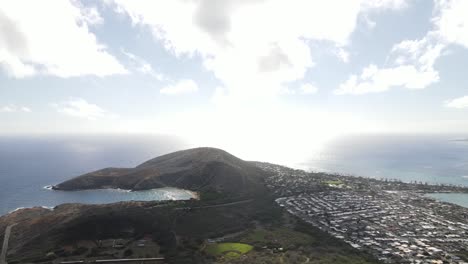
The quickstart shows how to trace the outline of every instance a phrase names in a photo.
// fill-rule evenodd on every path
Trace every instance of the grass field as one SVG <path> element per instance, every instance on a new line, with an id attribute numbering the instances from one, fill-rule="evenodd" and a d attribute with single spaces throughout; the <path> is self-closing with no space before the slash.
<path id="1" fill-rule="evenodd" d="M 225 256 L 223 257 L 231 259 L 239 257 L 242 255 L 247 253 L 253 249 L 254 248 L 250 245 L 241 243 L 218 243 L 214 244 L 211 244 L 206 247 L 205 250 L 206 253 L 213 256 L 218 257 Z"/>

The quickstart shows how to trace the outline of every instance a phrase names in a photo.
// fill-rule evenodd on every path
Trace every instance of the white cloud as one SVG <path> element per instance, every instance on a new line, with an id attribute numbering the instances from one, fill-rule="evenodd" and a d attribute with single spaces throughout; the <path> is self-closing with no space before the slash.
<path id="1" fill-rule="evenodd" d="M 78 2 L 46 0 L 42 1 L 6 0 L 0 6 L 0 63 L 0 67 L 9 75 L 16 78 L 22 78 L 39 74 L 63 77 L 69 77 L 87 75 L 105 76 L 113 74 L 123 74 L 128 71 L 107 51 L 105 46 L 98 42 L 95 35 L 89 31 L 89 26 L 102 23 L 102 18 L 96 8 L 85 8 Z"/>
<path id="2" fill-rule="evenodd" d="M 334 93 L 339 95 L 346 94 L 361 94 L 381 92 L 386 91 L 393 87 L 404 87 L 410 89 L 420 89 L 424 88 L 428 85 L 439 80 L 438 73 L 432 70 L 424 71 L 417 70 L 413 65 L 403 65 L 390 68 L 385 68 L 381 69 L 372 64 L 365 68 L 364 69 L 360 76 L 353 75 L 345 82 L 341 84 L 339 88 L 334 91 Z"/>
<path id="3" fill-rule="evenodd" d="M 10 105 L 7 105 L 0 107 L 0 113 L 15 113 L 22 112 L 27 113 L 32 112 L 31 109 L 25 106 L 19 106 L 12 104 L 8 104 Z"/>
<path id="4" fill-rule="evenodd" d="M 295 1 L 271 0 L 262 1 L 256 0 L 237 0 L 215 1 L 211 0 L 189 1 L 176 0 L 167 2 L 131 0 L 115 0 L 115 10 L 130 17 L 133 24 L 151 29 L 155 38 L 163 43 L 166 49 L 178 56 L 200 56 L 206 69 L 210 70 L 221 82 L 229 97 L 236 98 L 264 97 L 268 95 L 275 95 L 282 92 L 284 84 L 302 79 L 307 69 L 314 66 L 312 52 L 309 47 L 309 41 L 324 40 L 334 47 L 344 47 L 349 41 L 349 37 L 355 28 L 358 16 L 373 10 L 404 8 L 406 2 L 399 0 L 343 0 L 319 1 L 299 0 Z M 346 52 L 341 52 L 342 59 L 347 60 Z"/>
<path id="5" fill-rule="evenodd" d="M 30 108 L 23 106 L 21 107 L 20 108 L 22 112 L 28 112 L 26 113 L 32 112 Z"/>
<path id="6" fill-rule="evenodd" d="M 399 9 L 406 8 L 408 5 L 408 1 L 404 0 L 371 0 L 367 1 L 363 1 L 362 6 L 363 4 L 364 8 L 371 9 L 376 9 L 384 7 L 390 9 Z"/>
<path id="7" fill-rule="evenodd" d="M 459 109 L 468 108 L 468 96 L 463 96 L 465 97 L 462 97 L 446 101 L 445 104 L 446 107 L 455 108 Z"/>
<path id="8" fill-rule="evenodd" d="M 169 85 L 159 90 L 161 94 L 170 95 L 175 95 L 193 93 L 198 91 L 198 86 L 193 80 L 187 79 L 183 79 L 185 80 L 181 80 L 176 83 L 172 85 Z"/>
<path id="9" fill-rule="evenodd" d="M 435 0 L 436 10 L 436 14 L 433 20 L 435 25 L 435 31 L 442 37 L 445 42 L 457 44 L 462 46 L 468 49 L 468 1 L 462 0 Z"/>
<path id="10" fill-rule="evenodd" d="M 101 16 L 99 12 L 96 7 L 87 7 L 80 5 L 79 8 L 84 21 L 90 25 L 97 25 L 102 24 L 104 23 L 104 19 Z M 75 1 L 74 3 L 76 4 L 80 4 L 80 3 Z"/>
<path id="11" fill-rule="evenodd" d="M 369 19 L 368 19 L 366 20 L 365 21 L 365 22 L 368 28 L 370 29 L 374 29 L 376 26 L 376 22 Z"/>
<path id="12" fill-rule="evenodd" d="M 458 44 L 468 49 L 468 1 L 460 0 L 435 0 L 434 15 L 432 19 L 433 27 L 424 37 L 418 40 L 406 40 L 396 44 L 392 49 L 387 64 L 391 65 L 384 68 L 379 68 L 372 64 L 363 69 L 362 76 L 352 75 L 334 91 L 337 94 L 362 94 L 374 92 L 382 92 L 394 87 L 402 87 L 410 89 L 423 89 L 434 83 L 439 81 L 439 73 L 434 67 L 437 59 L 441 57 L 444 51 L 448 49 L 451 44 Z"/>
<path id="13" fill-rule="evenodd" d="M 446 48 L 446 44 L 441 42 L 438 34 L 434 32 L 428 32 L 426 36 L 419 40 L 406 40 L 399 43 L 393 46 L 391 53 L 392 58 L 395 63 L 399 65 L 408 64 L 416 65 L 423 70 L 433 69 L 434 65 L 436 61 L 441 55 L 444 48 Z"/>
<path id="14" fill-rule="evenodd" d="M 336 52 L 336 56 L 342 61 L 345 63 L 348 63 L 349 61 L 349 52 L 342 48 L 338 48 Z"/>
<path id="15" fill-rule="evenodd" d="M 80 118 L 91 120 L 95 120 L 103 118 L 112 118 L 116 116 L 109 112 L 94 104 L 89 103 L 85 100 L 81 98 L 75 98 L 56 104 L 52 105 L 59 113 L 70 116 Z"/>
<path id="16" fill-rule="evenodd" d="M 318 88 L 312 84 L 308 83 L 306 84 L 302 84 L 300 87 L 300 91 L 304 94 L 314 94 L 318 92 Z"/>
<path id="17" fill-rule="evenodd" d="M 164 75 L 160 73 L 155 71 L 153 67 L 147 61 L 140 57 L 132 53 L 126 51 L 122 49 L 122 53 L 128 57 L 130 61 L 130 63 L 134 71 L 145 75 L 149 75 L 160 81 L 167 79 Z"/>
<path id="18" fill-rule="evenodd" d="M 12 108 L 12 106 L 2 106 L 4 107 L 0 108 L 0 112 L 15 112 L 15 109 Z"/>

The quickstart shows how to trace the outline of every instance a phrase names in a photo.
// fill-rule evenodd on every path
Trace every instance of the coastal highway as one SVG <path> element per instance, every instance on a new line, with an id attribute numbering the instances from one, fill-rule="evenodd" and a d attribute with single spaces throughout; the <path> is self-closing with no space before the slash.
<path id="1" fill-rule="evenodd" d="M 11 233 L 11 229 L 17 224 L 13 224 L 13 225 L 8 226 L 5 231 L 4 239 L 1 253 L 0 258 L 0 264 L 7 264 L 6 259 L 6 254 L 7 256 L 9 238 Z"/>

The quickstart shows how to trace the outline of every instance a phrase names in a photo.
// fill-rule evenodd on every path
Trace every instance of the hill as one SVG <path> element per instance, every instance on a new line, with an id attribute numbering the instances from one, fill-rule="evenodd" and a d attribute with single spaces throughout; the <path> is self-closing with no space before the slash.
<path id="1" fill-rule="evenodd" d="M 66 181 L 53 187 L 53 189 L 66 191 L 75 190 L 109 188 L 116 188 L 132 190 L 143 190 L 170 186 L 195 191 L 214 191 L 220 193 L 238 196 L 250 196 L 260 192 L 264 192 L 263 176 L 264 172 L 249 162 L 240 159 L 223 150 L 212 148 L 194 148 L 164 155 L 147 161 L 133 168 L 107 168 L 82 175 Z"/>

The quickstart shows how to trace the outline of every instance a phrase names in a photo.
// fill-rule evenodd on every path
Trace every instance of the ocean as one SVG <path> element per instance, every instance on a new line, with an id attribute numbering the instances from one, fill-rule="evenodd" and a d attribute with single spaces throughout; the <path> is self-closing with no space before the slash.
<path id="1" fill-rule="evenodd" d="M 82 174 L 107 167 L 133 167 L 151 158 L 184 148 L 185 144 L 176 138 L 165 136 L 111 136 L 107 135 L 89 136 L 38 136 L 0 137 L 0 216 L 18 208 L 38 206 L 52 207 L 59 204 L 76 202 L 80 203 L 95 204 L 134 200 L 152 200 L 189 199 L 193 195 L 187 191 L 170 188 L 138 192 L 130 192 L 123 190 L 95 190 L 68 192 L 51 190 L 46 187 Z"/>
<path id="2" fill-rule="evenodd" d="M 433 184 L 451 184 L 468 186 L 468 140 L 462 140 L 464 135 L 353 135 L 339 138 L 330 142 L 300 165 L 311 170 L 333 172 L 382 179 L 397 179 L 406 182 L 425 182 Z"/>
<path id="3" fill-rule="evenodd" d="M 320 171 L 361 176 L 380 179 L 396 179 L 405 182 L 418 182 L 433 184 L 450 184 L 460 186 L 468 186 L 468 141 L 465 135 L 414 135 L 357 135 L 341 137 L 330 142 L 298 166 L 313 171 Z M 468 208 L 468 194 L 458 194 L 436 193 L 427 196 L 437 200 L 460 205 Z"/>
<path id="4" fill-rule="evenodd" d="M 108 203 L 120 201 L 135 200 L 187 199 L 192 196 L 189 192 L 172 188 L 137 192 L 130 192 L 123 190 L 96 190 L 71 192 L 53 191 L 45 187 L 94 170 L 109 167 L 132 167 L 156 156 L 189 147 L 187 143 L 180 139 L 168 136 L 136 136 L 126 135 L 63 136 L 0 136 L 0 216 L 21 207 L 43 206 L 52 207 L 59 204 L 75 202 L 84 203 Z M 399 179 L 409 181 L 463 185 L 468 186 L 468 141 L 454 141 L 462 137 L 454 135 L 399 135 L 356 135 L 340 138 L 330 142 L 310 157 L 304 157 L 305 162 L 289 165 L 319 171 L 334 172 L 379 178 Z M 454 198 L 440 198 L 459 204 L 468 201 L 468 195 L 459 195 Z"/>

